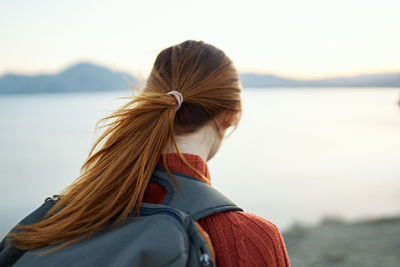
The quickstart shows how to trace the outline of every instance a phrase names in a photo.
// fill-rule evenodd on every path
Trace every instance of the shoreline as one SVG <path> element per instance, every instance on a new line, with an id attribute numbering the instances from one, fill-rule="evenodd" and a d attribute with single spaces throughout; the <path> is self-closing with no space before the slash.
<path id="1" fill-rule="evenodd" d="M 396 266 L 400 266 L 400 213 L 399 215 L 357 221 L 353 222 L 348 222 L 335 218 L 327 218 L 317 225 L 311 226 L 306 226 L 299 224 L 295 224 L 282 234 L 283 235 L 291 263 L 291 265 L 298 267 L 307 266 L 335 266 L 339 267 L 362 266 L 383 266 L 387 267 Z"/>

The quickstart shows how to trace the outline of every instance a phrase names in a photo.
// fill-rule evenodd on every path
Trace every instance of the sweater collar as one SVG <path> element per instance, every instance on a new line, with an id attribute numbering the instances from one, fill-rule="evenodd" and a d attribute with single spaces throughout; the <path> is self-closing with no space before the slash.
<path id="1" fill-rule="evenodd" d="M 185 174 L 192 177 L 196 178 L 210 185 L 211 185 L 210 176 L 209 170 L 207 164 L 199 155 L 187 153 L 182 153 L 185 159 L 197 170 L 208 179 L 205 179 L 198 174 L 187 166 L 186 166 L 184 162 L 179 158 L 178 153 L 166 153 L 166 159 L 167 165 L 170 171 L 172 171 Z M 162 158 L 159 159 L 158 165 L 163 168 L 165 168 L 163 163 Z"/>

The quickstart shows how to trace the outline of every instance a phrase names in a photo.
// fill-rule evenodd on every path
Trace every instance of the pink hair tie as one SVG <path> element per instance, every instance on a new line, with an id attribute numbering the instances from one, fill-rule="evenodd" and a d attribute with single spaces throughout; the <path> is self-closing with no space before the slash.
<path id="1" fill-rule="evenodd" d="M 176 109 L 179 109 L 180 108 L 183 101 L 183 97 L 181 93 L 177 91 L 173 90 L 175 91 L 171 91 L 166 94 L 169 95 L 173 95 L 175 98 L 178 104 L 178 108 Z"/>

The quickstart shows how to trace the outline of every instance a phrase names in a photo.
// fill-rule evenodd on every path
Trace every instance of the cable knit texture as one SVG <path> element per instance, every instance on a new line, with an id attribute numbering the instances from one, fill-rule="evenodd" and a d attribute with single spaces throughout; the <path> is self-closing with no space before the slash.
<path id="1" fill-rule="evenodd" d="M 289 260 L 284 242 L 281 234 L 277 227 L 272 223 L 260 217 L 250 213 L 235 211 L 230 211 L 213 214 L 197 221 L 208 234 L 212 242 L 216 256 L 216 265 L 225 267 L 270 266 L 290 266 Z M 211 185 L 209 170 L 205 161 L 198 155 L 183 153 L 184 157 L 188 160 L 190 164 L 202 173 L 202 174 L 209 179 L 205 180 L 195 172 L 189 168 L 182 162 L 177 155 L 170 152 L 167 156 L 167 164 L 169 169 L 176 172 L 183 173 L 201 180 Z M 145 194 L 144 201 L 152 203 L 162 203 L 166 194 L 166 190 L 160 185 L 152 182 L 148 187 Z M 164 168 L 161 159 L 159 165 Z"/>

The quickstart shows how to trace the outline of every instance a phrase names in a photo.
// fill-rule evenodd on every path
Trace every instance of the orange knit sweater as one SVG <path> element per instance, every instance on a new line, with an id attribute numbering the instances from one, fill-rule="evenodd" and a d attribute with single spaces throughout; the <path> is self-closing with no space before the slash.
<path id="1" fill-rule="evenodd" d="M 260 266 L 290 266 L 289 260 L 284 242 L 281 234 L 277 227 L 272 223 L 251 213 L 235 211 L 229 211 L 211 215 L 199 220 L 198 222 L 204 230 L 208 233 L 215 251 L 216 257 L 216 265 L 225 267 Z M 168 168 L 172 171 L 186 174 L 204 181 L 209 184 L 211 184 L 209 171 L 206 163 L 200 156 L 192 154 L 183 154 L 189 163 L 209 179 L 205 181 L 197 174 L 189 168 L 178 158 L 176 154 L 171 153 L 167 155 L 167 162 Z M 166 194 L 166 190 L 160 185 L 152 182 L 148 187 L 144 199 L 145 202 L 156 203 L 162 203 Z M 159 165 L 163 167 L 161 159 Z"/>

